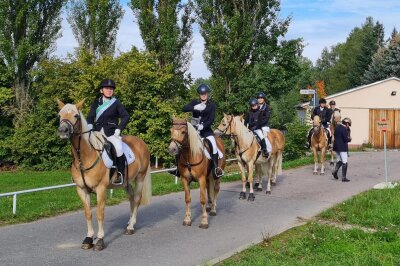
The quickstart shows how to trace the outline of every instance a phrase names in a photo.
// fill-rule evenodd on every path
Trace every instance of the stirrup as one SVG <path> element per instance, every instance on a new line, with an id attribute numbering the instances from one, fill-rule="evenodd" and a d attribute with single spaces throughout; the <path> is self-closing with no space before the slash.
<path id="1" fill-rule="evenodd" d="M 262 153 L 263 157 L 268 158 L 269 156 L 269 152 L 267 151 L 262 151 Z"/>
<path id="2" fill-rule="evenodd" d="M 214 169 L 214 175 L 215 179 L 218 179 L 222 177 L 223 175 L 224 177 L 224 171 L 219 167 L 215 168 Z M 221 171 L 221 174 L 218 175 L 217 172 L 220 171 Z"/>
<path id="3" fill-rule="evenodd" d="M 124 180 L 122 173 L 118 171 L 117 174 L 117 175 L 113 181 L 113 184 L 116 185 L 122 185 Z"/>

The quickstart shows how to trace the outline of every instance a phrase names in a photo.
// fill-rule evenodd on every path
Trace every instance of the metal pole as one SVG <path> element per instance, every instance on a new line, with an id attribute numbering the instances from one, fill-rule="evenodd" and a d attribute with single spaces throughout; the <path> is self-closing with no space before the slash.
<path id="1" fill-rule="evenodd" d="M 113 196 L 113 189 L 110 189 L 110 198 L 114 197 Z"/>
<path id="2" fill-rule="evenodd" d="M 155 168 L 158 168 L 158 156 L 156 156 L 155 159 Z"/>
<path id="3" fill-rule="evenodd" d="M 15 215 L 16 214 L 16 210 L 17 198 L 17 194 L 14 194 L 13 197 L 13 214 Z"/>
<path id="4" fill-rule="evenodd" d="M 179 177 L 175 176 L 175 184 L 179 183 L 178 182 L 178 178 Z"/>
<path id="5" fill-rule="evenodd" d="M 387 177 L 387 159 L 386 144 L 386 131 L 384 131 L 384 156 L 385 172 L 385 180 L 386 186 L 388 182 Z"/>

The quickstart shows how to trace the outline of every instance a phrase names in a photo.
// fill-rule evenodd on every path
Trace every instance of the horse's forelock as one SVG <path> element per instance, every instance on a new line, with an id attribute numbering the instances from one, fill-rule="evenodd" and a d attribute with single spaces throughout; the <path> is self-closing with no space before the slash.
<path id="1" fill-rule="evenodd" d="M 77 107 L 73 104 L 65 104 L 64 106 L 59 112 L 60 115 L 64 114 L 77 113 L 78 113 L 78 111 Z"/>

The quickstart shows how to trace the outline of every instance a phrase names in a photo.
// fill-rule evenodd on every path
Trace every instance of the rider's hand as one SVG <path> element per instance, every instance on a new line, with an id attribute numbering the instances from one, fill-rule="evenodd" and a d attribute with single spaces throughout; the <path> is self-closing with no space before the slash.
<path id="1" fill-rule="evenodd" d="M 119 137 L 120 137 L 120 133 L 121 133 L 120 129 L 116 129 L 114 133 L 114 136 Z"/>
<path id="2" fill-rule="evenodd" d="M 203 111 L 206 107 L 207 106 L 203 103 L 199 103 L 201 104 L 198 104 L 194 106 L 194 110 L 201 111 Z"/>
<path id="3" fill-rule="evenodd" d="M 199 124 L 197 128 L 198 131 L 204 130 L 202 129 L 204 128 L 203 124 Z"/>
<path id="4" fill-rule="evenodd" d="M 87 127 L 89 131 L 93 130 L 93 125 L 92 124 L 88 124 Z"/>

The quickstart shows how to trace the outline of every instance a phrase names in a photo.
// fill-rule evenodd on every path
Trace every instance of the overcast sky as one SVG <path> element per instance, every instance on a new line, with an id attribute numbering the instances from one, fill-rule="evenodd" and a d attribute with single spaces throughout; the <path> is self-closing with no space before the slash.
<path id="1" fill-rule="evenodd" d="M 344 42 L 352 29 L 357 26 L 361 26 L 367 16 L 371 16 L 376 20 L 383 24 L 385 28 L 385 37 L 387 39 L 395 26 L 400 31 L 400 0 L 281 0 L 281 19 L 291 15 L 292 19 L 286 39 L 302 37 L 304 41 L 305 47 L 303 55 L 315 62 L 324 47 L 329 47 L 339 42 Z M 117 49 L 121 51 L 128 51 L 133 45 L 143 51 L 144 47 L 139 30 L 131 9 L 127 5 L 127 0 L 120 0 L 125 10 L 125 14 L 121 22 L 117 37 Z M 202 77 L 206 78 L 211 75 L 204 62 L 202 55 L 204 49 L 203 40 L 195 26 L 192 47 L 192 60 L 190 68 L 190 72 L 194 78 Z M 72 52 L 77 43 L 74 38 L 70 27 L 66 19 L 64 13 L 62 25 L 62 37 L 58 39 L 55 54 L 61 56 L 65 56 L 68 52 Z"/>

